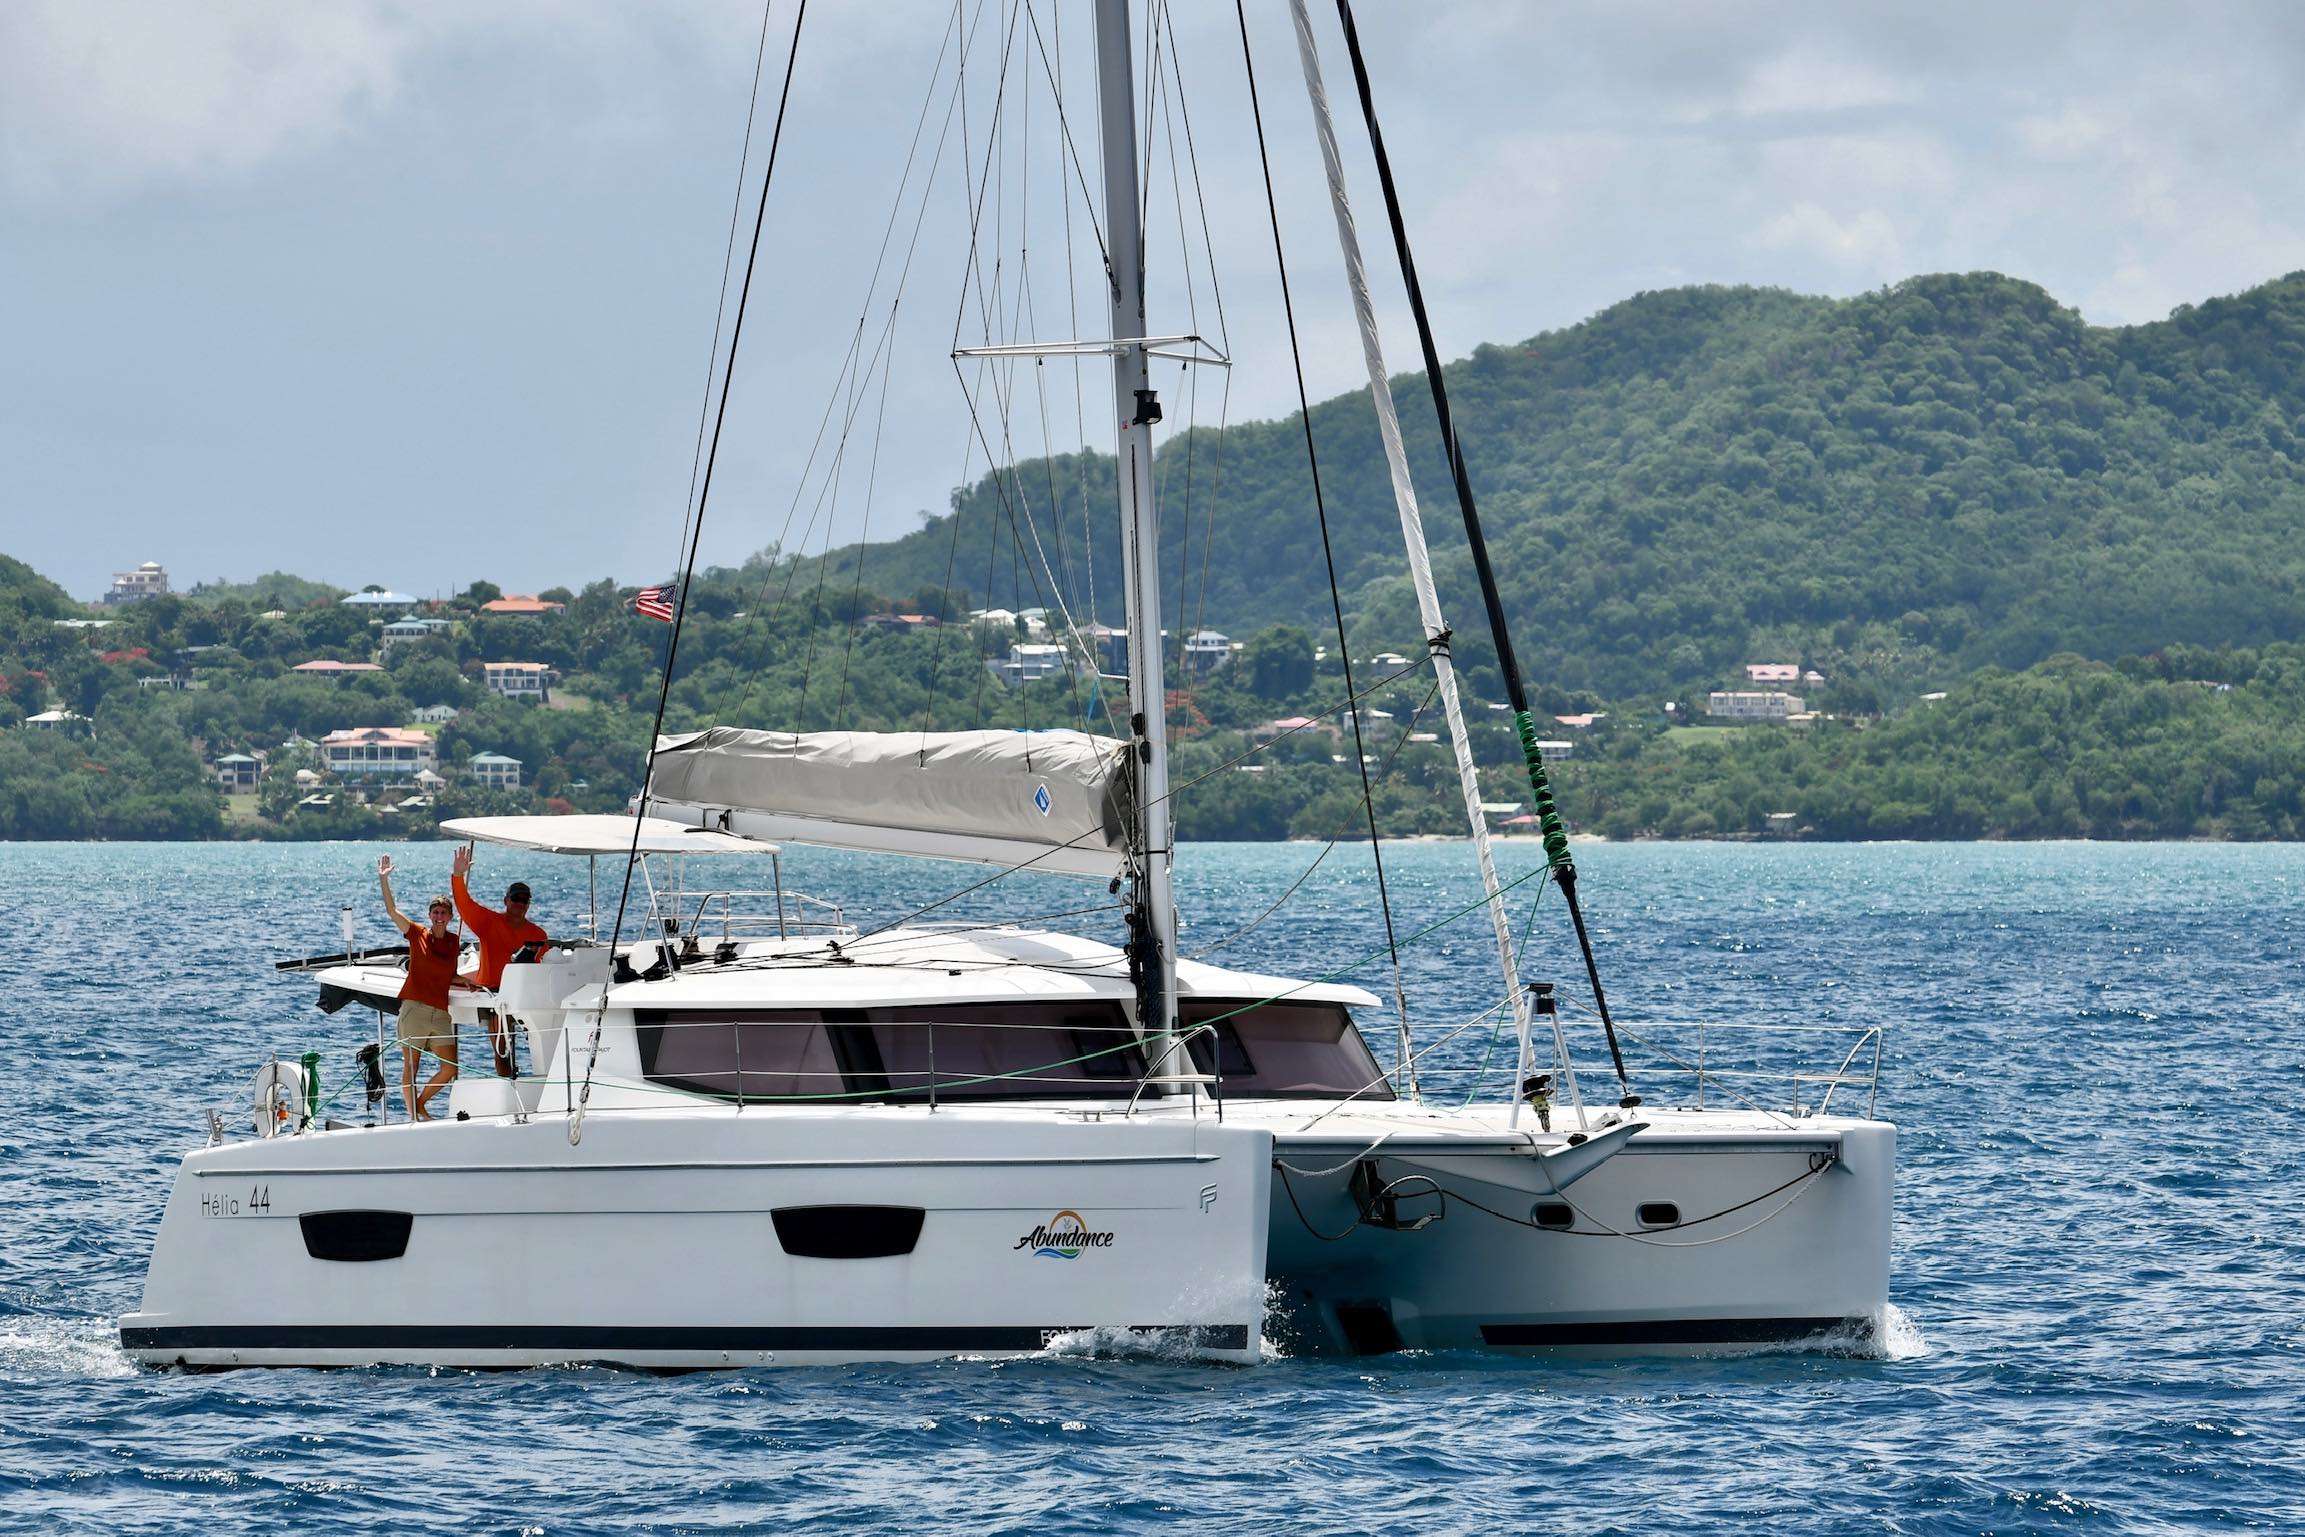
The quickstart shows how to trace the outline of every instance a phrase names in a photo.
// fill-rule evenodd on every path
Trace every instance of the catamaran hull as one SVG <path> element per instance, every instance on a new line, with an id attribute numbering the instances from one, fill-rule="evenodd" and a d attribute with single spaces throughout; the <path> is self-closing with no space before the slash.
<path id="1" fill-rule="evenodd" d="M 1838 1121 L 1767 1134 L 1652 1127 L 1563 1192 L 1551 1189 L 1538 1159 L 1503 1147 L 1462 1153 L 1401 1138 L 1376 1150 L 1375 1175 L 1356 1196 L 1351 1168 L 1315 1177 L 1276 1173 L 1270 1250 L 1278 1340 L 1294 1351 L 1368 1353 L 1405 1348 L 1612 1356 L 1705 1353 L 1837 1337 L 1859 1342 L 1879 1326 L 1887 1297 L 1895 1128 L 1879 1122 Z M 1355 1150 L 1281 1137 L 1277 1156 L 1299 1169 L 1329 1169 Z M 1365 1220 L 1366 1191 L 1390 1185 L 1397 1193 L 1390 1228 Z M 1541 1206 L 1568 1206 L 1573 1228 L 1535 1227 Z M 1683 1226 L 1642 1221 L 1668 1206 Z"/>
<path id="2" fill-rule="evenodd" d="M 346 1131 L 203 1149 L 185 1158 L 157 1239 L 141 1311 L 121 1320 L 122 1347 L 140 1363 L 197 1367 L 418 1365 L 512 1367 L 587 1362 L 683 1369 L 1025 1355 L 1069 1338 L 1122 1345 L 1149 1338 L 1205 1357 L 1254 1362 L 1262 1329 L 1271 1139 L 1258 1129 L 987 1118 L 879 1110 L 871 1116 L 596 1116 L 573 1149 L 562 1118 Z"/>

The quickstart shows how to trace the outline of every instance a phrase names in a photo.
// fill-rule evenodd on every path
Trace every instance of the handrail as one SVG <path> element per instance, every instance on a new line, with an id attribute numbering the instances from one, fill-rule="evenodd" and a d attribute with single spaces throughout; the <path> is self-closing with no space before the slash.
<path id="1" fill-rule="evenodd" d="M 1720 1088 L 1749 1109 L 1767 1109 L 1730 1087 L 1736 1081 L 1826 1085 L 1825 1095 L 1813 1109 L 1800 1103 L 1797 1094 L 1790 1108 L 1795 1116 L 1826 1115 L 1841 1084 L 1866 1081 L 1868 1092 L 1866 1115 L 1869 1119 L 1877 1108 L 1881 1052 L 1887 1026 L 1876 1024 L 1789 1024 L 1776 1022 L 1702 1019 L 1694 1021 L 1645 1021 L 1638 1027 L 1649 1033 L 1638 1036 L 1620 1020 L 1620 1028 L 1664 1059 L 1666 1070 L 1694 1075 L 1697 1107 L 1703 1109 L 1708 1085 Z M 1729 1067 L 1714 1066 L 1720 1047 L 1714 1035 L 1725 1030 L 1756 1037 L 1832 1036 L 1850 1038 L 1849 1048 L 1833 1071 L 1821 1074 L 1796 1065 Z M 1696 1031 L 1698 1055 L 1693 1063 L 1665 1049 L 1656 1038 L 1659 1028 Z M 1851 1071 L 1869 1043 L 1873 1048 L 1873 1061 L 1866 1075 Z"/>

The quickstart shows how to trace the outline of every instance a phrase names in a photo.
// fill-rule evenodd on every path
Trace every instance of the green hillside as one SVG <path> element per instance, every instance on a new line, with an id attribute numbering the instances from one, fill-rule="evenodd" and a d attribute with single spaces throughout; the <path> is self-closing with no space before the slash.
<path id="1" fill-rule="evenodd" d="M 2305 501 L 2292 459 L 2305 426 L 2305 273 L 2138 328 L 2090 328 L 2037 289 L 1994 276 L 1924 278 L 1846 302 L 1723 288 L 1642 295 L 1566 332 L 1474 354 L 1451 377 L 1538 705 L 1574 741 L 1556 775 L 1570 825 L 1615 836 L 2305 838 L 2305 638 L 2299 632 Z M 51 581 L 0 555 L 0 837 L 425 836 L 440 815 L 620 807 L 638 784 L 667 628 L 629 612 L 630 589 L 599 580 L 541 618 L 489 614 L 490 583 L 420 607 L 435 632 L 386 647 L 381 622 L 284 572 L 106 610 L 101 629 Z M 1035 529 L 1078 615 L 1119 620 L 1108 461 L 1037 462 L 956 495 L 954 512 L 891 544 L 697 574 L 666 724 L 881 729 L 1107 724 L 1094 679 L 995 680 L 1021 630 L 965 623 L 967 606 L 1043 604 L 1030 552 Z M 1180 436 L 1162 451 L 1163 567 L 1172 632 L 1211 622 L 1246 644 L 1213 674 L 1172 674 L 1179 827 L 1188 838 L 1350 837 L 1362 821 L 1336 658 L 1317 654 L 1329 606 L 1297 425 L 1275 422 Z M 1459 831 L 1452 774 L 1423 669 L 1365 664 L 1375 648 L 1417 649 L 1393 510 L 1365 395 L 1314 408 L 1363 690 L 1381 825 L 1390 833 Z M 434 732 L 445 781 L 416 805 L 312 775 L 312 740 L 336 728 L 411 724 Z M 1796 661 L 1825 674 L 1803 726 L 1688 724 L 1747 661 Z M 1398 380 L 1453 617 L 1478 614 L 1420 380 Z M 1523 793 L 1495 678 L 1467 636 L 1475 751 L 1496 801 Z M 549 709 L 490 693 L 487 662 L 541 661 L 556 675 Z M 228 752 L 264 758 L 261 790 L 227 804 L 211 769 Z M 484 785 L 468 766 L 482 752 L 521 760 L 517 790 Z M 376 664 L 335 678 L 296 670 L 315 659 Z M 1270 742 L 1277 718 L 1316 718 Z M 888 609 L 948 620 L 908 626 Z"/>
<path id="2" fill-rule="evenodd" d="M 1526 662 L 1534 677 L 1615 695 L 1717 684 L 1746 659 L 1802 660 L 1836 681 L 1844 708 L 1988 665 L 2021 668 L 2063 651 L 2109 659 L 2172 644 L 2255 644 L 2298 636 L 2305 565 L 2305 489 L 2296 464 L 2305 427 L 2305 273 L 2133 328 L 2093 328 L 2037 287 L 1994 274 L 1924 277 L 1845 301 L 1717 286 L 1641 294 L 1567 330 L 1479 351 L 1450 367 L 1450 386 Z M 1240 633 L 1282 620 L 1325 622 L 1326 593 L 1299 428 L 1289 420 L 1198 432 L 1167 441 L 1160 454 L 1169 612 Z M 1047 602 L 1009 528 L 1029 507 L 1076 600 L 1083 587 L 1081 496 L 1095 500 L 1102 619 L 1115 623 L 1110 461 L 1028 462 L 955 495 L 953 511 L 895 542 L 833 552 L 829 589 L 850 585 L 899 596 L 954 583 L 977 606 Z M 1381 454 L 1365 392 L 1351 392 L 1312 411 L 1344 586 L 1364 642 L 1405 645 L 1417 634 Z M 1478 607 L 1420 374 L 1395 380 L 1448 608 L 1468 632 Z"/>

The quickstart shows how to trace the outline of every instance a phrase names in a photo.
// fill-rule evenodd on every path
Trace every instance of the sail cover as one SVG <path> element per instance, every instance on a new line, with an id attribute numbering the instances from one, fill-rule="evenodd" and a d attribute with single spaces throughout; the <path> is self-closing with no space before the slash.
<path id="1" fill-rule="evenodd" d="M 661 816 L 750 838 L 970 861 L 1105 878 L 1122 872 L 1134 785 L 1126 742 L 1076 731 L 858 732 L 792 733 L 717 727 L 699 733 L 661 738 L 651 773 L 649 810 Z"/>

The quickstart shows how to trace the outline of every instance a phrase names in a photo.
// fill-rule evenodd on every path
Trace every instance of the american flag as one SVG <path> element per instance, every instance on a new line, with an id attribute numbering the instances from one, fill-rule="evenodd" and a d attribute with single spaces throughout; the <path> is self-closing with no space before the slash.
<path id="1" fill-rule="evenodd" d="M 678 589 L 677 581 L 641 589 L 631 601 L 630 607 L 637 614 L 668 623 L 674 620 Z"/>

